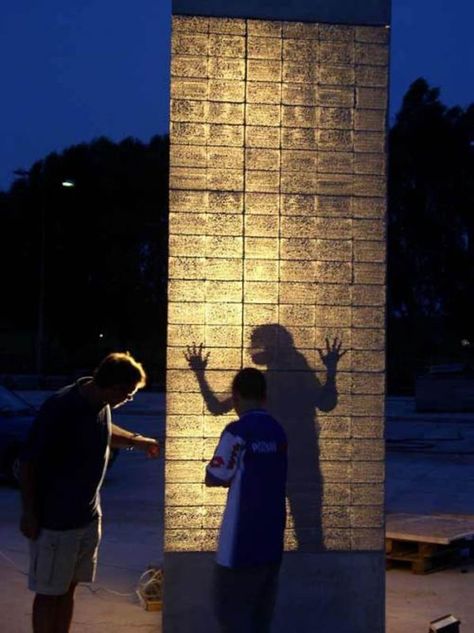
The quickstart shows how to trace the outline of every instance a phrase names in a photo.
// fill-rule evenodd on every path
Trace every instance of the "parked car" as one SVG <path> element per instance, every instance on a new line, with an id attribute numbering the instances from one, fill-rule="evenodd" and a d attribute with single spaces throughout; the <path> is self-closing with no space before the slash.
<path id="1" fill-rule="evenodd" d="M 38 410 L 17 394 L 0 384 L 0 474 L 12 483 L 17 484 L 19 477 L 19 456 L 28 434 Z M 109 467 L 113 464 L 118 454 L 118 449 L 112 449 L 109 461 Z"/>

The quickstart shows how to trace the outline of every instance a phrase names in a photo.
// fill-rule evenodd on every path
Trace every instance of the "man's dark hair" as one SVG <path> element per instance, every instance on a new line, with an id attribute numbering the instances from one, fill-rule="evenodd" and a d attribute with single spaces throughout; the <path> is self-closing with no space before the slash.
<path id="1" fill-rule="evenodd" d="M 264 374 L 256 368 L 244 368 L 237 373 L 232 382 L 232 391 L 238 393 L 242 398 L 258 400 L 263 400 L 266 396 L 266 382 Z"/>
<path id="2" fill-rule="evenodd" d="M 112 353 L 105 357 L 98 366 L 93 373 L 95 383 L 101 388 L 107 388 L 119 385 L 135 386 L 138 388 L 145 386 L 147 377 L 143 366 L 138 362 L 127 352 L 125 353 Z"/>

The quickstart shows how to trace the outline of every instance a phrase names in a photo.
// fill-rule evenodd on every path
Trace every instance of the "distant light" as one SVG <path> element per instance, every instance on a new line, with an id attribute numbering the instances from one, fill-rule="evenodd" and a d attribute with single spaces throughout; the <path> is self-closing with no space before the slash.
<path id="1" fill-rule="evenodd" d="M 62 181 L 62 186 L 66 188 L 71 188 L 75 187 L 75 182 L 72 180 L 67 179 L 67 180 Z"/>
<path id="2" fill-rule="evenodd" d="M 470 341 L 466 339 L 462 339 L 461 342 L 461 346 L 464 347 L 469 347 L 470 345 Z"/>
<path id="3" fill-rule="evenodd" d="M 103 332 L 102 334 L 101 332 L 99 335 L 99 338 L 103 338 L 104 336 Z"/>

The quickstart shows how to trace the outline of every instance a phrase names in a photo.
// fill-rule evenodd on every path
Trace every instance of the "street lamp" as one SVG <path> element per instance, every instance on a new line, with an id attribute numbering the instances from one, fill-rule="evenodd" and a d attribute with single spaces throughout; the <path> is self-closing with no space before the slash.
<path id="1" fill-rule="evenodd" d="M 44 323 L 45 291 L 46 266 L 45 268 L 46 252 L 46 218 L 44 192 L 40 184 L 37 188 L 39 201 L 40 213 L 40 240 L 39 283 L 38 306 L 36 342 L 35 365 L 38 385 L 40 385 L 43 372 Z M 65 188 L 72 188 L 76 186 L 74 180 L 67 179 L 61 180 L 61 186 Z M 32 170 L 19 170 L 14 170 L 14 174 L 23 177 L 30 177 L 32 174 Z"/>

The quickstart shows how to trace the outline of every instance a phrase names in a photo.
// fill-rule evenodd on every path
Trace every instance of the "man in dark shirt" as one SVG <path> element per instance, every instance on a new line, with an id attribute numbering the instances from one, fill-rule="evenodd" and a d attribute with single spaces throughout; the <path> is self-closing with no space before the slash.
<path id="1" fill-rule="evenodd" d="M 283 428 L 264 408 L 266 393 L 265 377 L 258 369 L 245 368 L 235 376 L 232 386 L 233 405 L 240 418 L 225 427 L 213 457 L 206 469 L 205 485 L 230 487 L 221 526 L 216 560 L 215 589 L 216 614 L 223 633 L 269 633 L 276 596 L 278 575 L 282 557 L 286 514 L 285 503 L 287 464 L 287 439 Z"/>
<path id="2" fill-rule="evenodd" d="M 23 503 L 20 530 L 30 541 L 30 563 L 29 586 L 36 594 L 33 605 L 33 633 L 68 633 L 72 619 L 74 590 L 79 582 L 90 582 L 94 579 L 101 528 L 100 490 L 106 470 L 110 448 L 124 447 L 141 449 L 151 457 L 157 457 L 159 450 L 157 441 L 123 429 L 111 423 L 111 410 L 132 399 L 136 392 L 145 385 L 146 375 L 143 366 L 126 353 L 114 353 L 106 357 L 95 370 L 92 377 L 84 378 L 56 393 L 45 401 L 32 427 L 22 459 L 20 479 Z"/>

